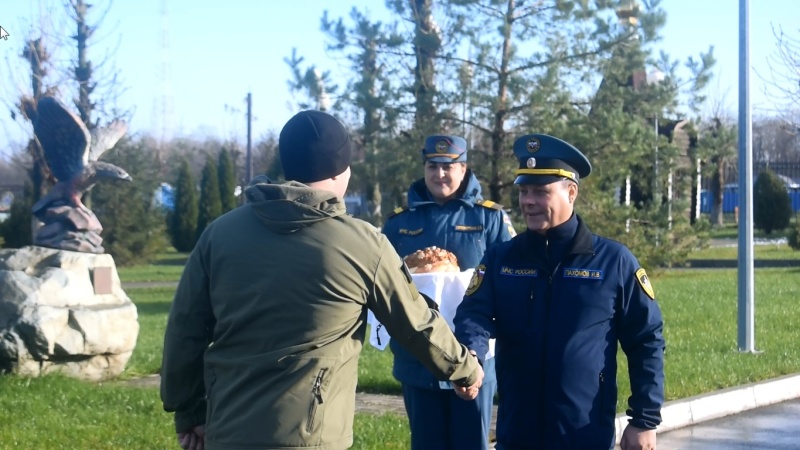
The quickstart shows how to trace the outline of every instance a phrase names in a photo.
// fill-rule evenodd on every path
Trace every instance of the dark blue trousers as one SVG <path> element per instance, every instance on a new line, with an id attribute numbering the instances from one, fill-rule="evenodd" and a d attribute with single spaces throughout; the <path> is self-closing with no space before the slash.
<path id="1" fill-rule="evenodd" d="M 496 382 L 482 384 L 477 398 L 471 402 L 459 398 L 451 389 L 431 389 L 415 387 L 403 384 L 403 396 L 411 431 L 411 450 L 488 450 L 493 400 L 496 389 Z"/>

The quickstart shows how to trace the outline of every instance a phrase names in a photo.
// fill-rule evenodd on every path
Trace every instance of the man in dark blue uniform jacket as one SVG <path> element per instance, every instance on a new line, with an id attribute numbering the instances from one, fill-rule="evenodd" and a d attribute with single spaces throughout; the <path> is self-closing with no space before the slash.
<path id="1" fill-rule="evenodd" d="M 507 215 L 499 204 L 482 199 L 480 183 L 466 165 L 467 155 L 466 140 L 457 136 L 434 135 L 426 139 L 422 155 L 425 166 L 424 178 L 413 183 L 408 192 L 408 207 L 395 210 L 382 229 L 400 256 L 404 256 L 430 246 L 442 248 L 454 253 L 462 271 L 476 267 L 487 248 L 498 243 L 508 241 L 516 234 Z M 496 382 L 494 376 L 494 357 L 484 362 L 484 382 L 475 401 L 465 401 L 455 396 L 448 382 L 440 382 L 393 339 L 390 343 L 394 355 L 393 374 L 402 384 L 405 404 L 410 423 L 412 450 L 488 450 L 488 437 Z"/>
<path id="2" fill-rule="evenodd" d="M 628 249 L 620 243 L 593 234 L 574 211 L 579 182 L 591 172 L 590 162 L 573 146 L 552 136 L 533 134 L 516 139 L 513 150 L 520 163 L 515 184 L 519 185 L 519 203 L 528 229 L 510 241 L 490 248 L 478 267 L 455 317 L 455 332 L 460 341 L 480 356 L 484 354 L 490 338 L 496 338 L 496 373 L 500 397 L 497 427 L 497 450 L 535 449 L 540 450 L 603 450 L 614 448 L 617 392 L 617 342 L 628 358 L 631 392 L 626 413 L 631 417 L 621 439 L 622 450 L 655 449 L 656 427 L 660 424 L 664 392 L 662 317 L 649 278 Z"/>

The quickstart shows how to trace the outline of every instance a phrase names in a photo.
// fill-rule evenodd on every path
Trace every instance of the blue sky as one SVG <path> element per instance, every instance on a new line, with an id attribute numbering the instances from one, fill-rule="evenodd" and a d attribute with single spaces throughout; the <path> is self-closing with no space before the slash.
<path id="1" fill-rule="evenodd" d="M 278 130 L 293 112 L 286 82 L 291 75 L 283 59 L 290 55 L 293 47 L 310 63 L 337 76 L 344 73 L 338 62 L 326 56 L 324 35 L 318 30 L 321 14 L 326 8 L 333 18 L 346 17 L 353 6 L 368 10 L 373 19 L 387 19 L 383 0 L 295 0 L 291 1 L 253 0 L 168 0 L 169 61 L 172 113 L 172 136 L 212 136 L 244 140 L 246 135 L 245 98 L 248 92 L 253 94 L 254 138 Z M 160 134 L 160 127 L 154 118 L 156 101 L 162 91 L 160 79 L 162 19 L 160 13 L 162 0 L 116 0 L 97 34 L 100 42 L 90 50 L 90 59 L 102 60 L 104 47 L 118 45 L 114 63 L 127 89 L 119 99 L 120 106 L 136 110 L 131 122 L 132 132 Z M 718 62 L 715 70 L 718 75 L 708 92 L 713 98 L 723 98 L 731 116 L 736 117 L 738 90 L 738 0 L 661 0 L 669 18 L 659 47 L 676 59 L 699 54 L 713 44 Z M 10 120 L 7 104 L 20 89 L 27 89 L 26 69 L 18 55 L 33 23 L 39 23 L 42 16 L 57 29 L 65 27 L 60 0 L 0 0 L 0 24 L 9 34 L 8 40 L 0 40 L 0 72 L 4 79 L 0 86 L 0 156 L 5 155 L 25 141 L 30 132 L 28 125 Z M 781 25 L 791 34 L 798 35 L 797 19 L 800 15 L 800 1 L 794 0 L 751 1 L 751 62 L 755 71 L 767 75 L 766 59 L 776 49 L 771 27 Z M 756 114 L 770 107 L 763 92 L 763 82 L 754 72 L 751 77 L 751 99 Z M 72 25 L 59 37 L 68 41 Z M 98 12 L 104 8 L 104 1 L 94 0 Z"/>

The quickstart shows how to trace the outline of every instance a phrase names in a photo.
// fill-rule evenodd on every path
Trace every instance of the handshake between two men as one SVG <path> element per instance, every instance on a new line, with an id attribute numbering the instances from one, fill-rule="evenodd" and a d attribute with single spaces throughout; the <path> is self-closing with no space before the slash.
<path id="1" fill-rule="evenodd" d="M 484 377 L 484 373 L 482 368 L 480 364 L 478 364 L 477 369 L 477 378 L 475 383 L 470 386 L 466 387 L 459 386 L 451 382 L 451 384 L 457 396 L 465 400 L 474 400 L 477 396 L 482 383 Z M 475 351 L 470 350 L 470 354 L 477 359 L 477 355 Z"/>

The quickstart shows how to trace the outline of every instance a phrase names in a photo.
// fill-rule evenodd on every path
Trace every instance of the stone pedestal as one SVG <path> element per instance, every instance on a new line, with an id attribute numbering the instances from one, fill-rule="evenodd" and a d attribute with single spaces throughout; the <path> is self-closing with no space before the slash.
<path id="1" fill-rule="evenodd" d="M 139 329 L 137 309 L 122 289 L 113 258 L 107 254 L 84 253 L 33 246 L 20 249 L 0 250 L 0 372 L 34 376 L 54 372 L 58 372 L 78 378 L 97 381 L 116 377 L 122 372 L 135 347 Z"/>
<path id="2" fill-rule="evenodd" d="M 89 253 L 103 254 L 104 250 L 101 244 L 103 240 L 100 235 L 102 231 L 102 226 L 92 211 L 71 206 L 60 200 L 37 212 L 35 216 L 38 221 L 33 237 L 34 245 L 58 249 Z"/>

